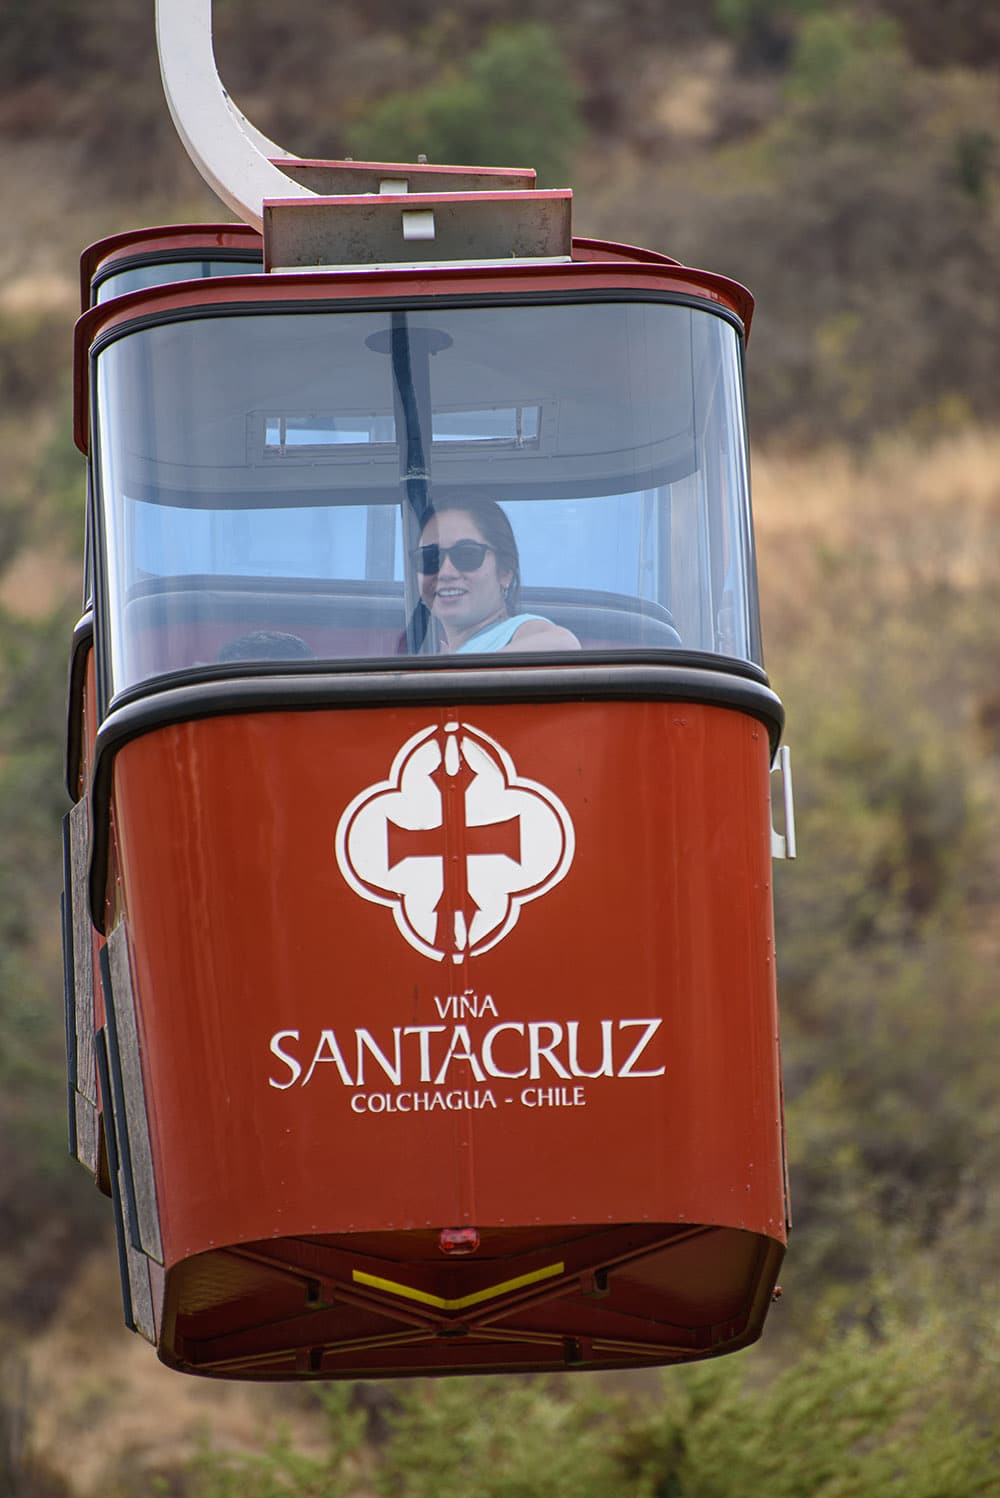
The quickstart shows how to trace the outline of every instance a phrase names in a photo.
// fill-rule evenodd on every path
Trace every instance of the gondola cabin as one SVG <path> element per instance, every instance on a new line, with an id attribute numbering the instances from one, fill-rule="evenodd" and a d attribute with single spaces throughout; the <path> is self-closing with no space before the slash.
<path id="1" fill-rule="evenodd" d="M 650 252 L 572 237 L 569 192 L 539 192 L 531 174 L 358 164 L 284 162 L 310 196 L 265 202 L 260 226 L 181 227 L 118 237 L 85 253 L 76 352 L 76 440 L 89 457 L 88 608 L 74 638 L 70 691 L 65 920 L 72 1150 L 114 1200 L 126 1317 L 174 1368 L 213 1376 L 270 1379 L 644 1366 L 702 1358 L 743 1346 L 759 1336 L 785 1246 L 787 1221 L 772 916 L 770 782 L 784 716 L 762 667 L 747 465 L 742 359 L 752 302 L 741 286 Z"/>

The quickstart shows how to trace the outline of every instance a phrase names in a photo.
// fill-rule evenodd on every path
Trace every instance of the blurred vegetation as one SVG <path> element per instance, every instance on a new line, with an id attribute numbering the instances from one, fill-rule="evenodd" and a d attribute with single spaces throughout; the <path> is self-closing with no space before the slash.
<path id="1" fill-rule="evenodd" d="M 59 826 L 66 804 L 62 767 L 65 738 L 65 658 L 80 599 L 61 599 L 54 609 L 38 608 L 29 590 L 28 617 L 0 601 L 0 1063 L 0 1326 L 10 1319 L 27 1326 L 50 1314 L 63 1287 L 67 1259 L 97 1233 L 101 1218 L 84 1182 L 66 1178 L 65 1052 L 58 1000 L 61 990 L 59 903 L 62 880 Z M 0 558 L 6 560 L 39 548 L 79 554 L 82 540 L 82 473 L 67 427 L 65 370 L 55 387 L 64 393 L 53 414 L 60 422 L 33 423 L 30 459 L 6 469 L 0 485 Z M 9 414 L 0 427 L 6 451 L 17 455 L 25 437 Z M 25 356 L 26 373 L 10 382 L 16 392 L 31 387 L 37 367 Z M 48 367 L 48 338 L 32 346 L 37 365 Z M 17 410 L 19 401 L 9 394 L 7 411 Z M 0 323 L 0 347 L 7 343 Z"/>
<path id="2" fill-rule="evenodd" d="M 953 1498 L 997 1491 L 1000 1102 L 997 1092 L 1000 830 L 1000 446 L 995 403 L 1000 384 L 1000 9 L 971 0 L 713 0 L 624 0 L 565 9 L 554 0 L 485 0 L 445 10 L 427 0 L 369 0 L 365 7 L 294 0 L 265 14 L 248 0 L 215 0 L 216 44 L 224 79 L 257 125 L 301 154 L 412 155 L 538 167 L 545 182 L 575 182 L 577 231 L 648 244 L 744 280 L 759 298 L 748 358 L 769 671 L 789 710 L 802 859 L 775 876 L 795 1231 L 778 1304 L 758 1352 L 628 1385 L 585 1378 L 334 1387 L 319 1394 L 308 1445 L 287 1436 L 264 1452 L 234 1454 L 212 1437 L 150 1470 L 135 1450 L 113 1450 L 88 1496 L 210 1498 L 356 1494 L 712 1498 L 734 1495 Z M 14 1354 L 42 1334 L 86 1248 L 107 1226 L 104 1202 L 64 1160 L 59 834 L 66 655 L 79 598 L 83 472 L 69 435 L 67 373 L 75 256 L 86 237 L 147 221 L 217 216 L 177 143 L 157 86 L 152 0 L 7 0 L 0 24 L 0 133 L 19 191 L 0 259 L 0 865 L 0 1331 Z M 32 1409 L 47 1398 L 13 1361 L 0 1372 L 0 1495 L 63 1498 L 73 1466 L 31 1447 Z M 223 1408 L 204 1393 L 207 1421 Z"/>
<path id="3" fill-rule="evenodd" d="M 759 1494 L 774 1498 L 946 1498 L 995 1492 L 999 1467 L 992 1427 L 992 1404 L 998 1392 L 941 1313 L 929 1308 L 917 1326 L 892 1316 L 877 1336 L 860 1328 L 831 1336 L 764 1387 L 751 1387 L 738 1359 L 658 1375 L 640 1399 L 610 1392 L 589 1380 L 539 1378 L 451 1380 L 429 1386 L 404 1385 L 391 1401 L 381 1441 L 364 1446 L 357 1413 L 340 1386 L 319 1392 L 323 1438 L 310 1455 L 283 1439 L 255 1457 L 233 1457 L 207 1447 L 183 1474 L 173 1474 L 173 1491 L 187 1498 L 347 1498 L 365 1492 L 392 1498 L 512 1498 L 620 1498 L 740 1498 Z"/>
<path id="4" fill-rule="evenodd" d="M 776 106 L 757 128 L 716 148 L 710 171 L 666 160 L 647 169 L 645 195 L 638 197 L 629 179 L 609 192 L 602 211 L 620 221 L 622 237 L 667 244 L 681 260 L 709 264 L 751 285 L 761 307 L 751 339 L 751 412 L 755 433 L 805 441 L 818 431 L 863 445 L 887 430 L 909 427 L 916 435 L 938 434 L 971 419 L 994 420 L 994 393 L 1000 386 L 999 295 L 996 261 L 1000 214 L 1000 99 L 994 74 L 926 71 L 908 53 L 900 27 L 888 19 L 823 9 L 800 20 L 781 76 Z"/>
<path id="5" fill-rule="evenodd" d="M 878 1313 L 873 1267 L 897 1282 L 928 1252 L 938 1255 L 943 1286 L 961 1262 L 965 1237 L 994 1212 L 990 1199 L 1000 1164 L 1000 1116 L 994 1083 L 1000 1012 L 988 935 L 996 915 L 1000 812 L 994 766 L 984 761 L 971 707 L 990 688 L 1000 647 L 998 571 L 969 590 L 945 587 L 939 577 L 889 581 L 901 517 L 864 516 L 859 505 L 854 520 L 869 529 L 841 553 L 825 549 L 813 572 L 815 616 L 794 640 L 772 639 L 771 668 L 791 709 L 798 777 L 797 816 L 805 862 L 776 883 L 788 1119 L 797 1231 L 787 1287 L 823 1286 L 816 1313 L 855 1319 Z"/>
<path id="6" fill-rule="evenodd" d="M 582 133 L 574 84 L 551 30 L 536 23 L 494 29 L 461 69 L 437 84 L 388 96 L 348 132 L 348 140 L 357 159 L 413 161 L 422 153 L 431 161 L 493 165 L 534 165 L 541 186 L 567 184 L 573 152 Z"/>

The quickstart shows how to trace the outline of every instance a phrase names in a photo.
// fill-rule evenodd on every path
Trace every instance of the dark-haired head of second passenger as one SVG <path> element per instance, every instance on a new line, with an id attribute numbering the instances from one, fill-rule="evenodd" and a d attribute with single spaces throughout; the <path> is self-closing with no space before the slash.
<path id="1" fill-rule="evenodd" d="M 520 611 L 520 567 L 517 545 L 508 515 L 494 499 L 480 496 L 437 502 L 425 520 L 413 555 L 422 601 L 433 619 L 437 650 L 447 653 L 510 652 L 579 649 L 579 641 L 572 633 L 540 615 Z"/>

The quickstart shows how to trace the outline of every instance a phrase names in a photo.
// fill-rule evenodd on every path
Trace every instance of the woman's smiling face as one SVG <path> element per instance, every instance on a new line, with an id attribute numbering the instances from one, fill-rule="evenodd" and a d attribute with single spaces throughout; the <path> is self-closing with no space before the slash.
<path id="1" fill-rule="evenodd" d="M 481 628 L 505 616 L 507 611 L 504 589 L 510 582 L 513 574 L 509 569 L 501 569 L 495 550 L 489 546 L 479 568 L 463 572 L 456 567 L 451 555 L 443 555 L 438 573 L 419 573 L 421 599 L 443 628 L 449 647 L 455 650 Z M 471 515 L 462 510 L 446 510 L 431 517 L 420 536 L 420 547 L 434 545 L 447 550 L 463 540 L 488 545 Z"/>

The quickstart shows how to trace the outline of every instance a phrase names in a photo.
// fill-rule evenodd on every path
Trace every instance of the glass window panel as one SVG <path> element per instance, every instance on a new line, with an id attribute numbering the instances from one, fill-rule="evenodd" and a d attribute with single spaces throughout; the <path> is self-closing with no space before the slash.
<path id="1" fill-rule="evenodd" d="M 159 675 L 236 659 L 317 659 L 330 664 L 433 650 L 686 651 L 754 660 L 759 656 L 738 335 L 728 320 L 697 306 L 621 302 L 366 312 L 313 311 L 204 316 L 143 329 L 110 343 L 97 358 L 100 555 L 111 678 L 116 693 Z M 414 551 L 420 541 L 445 547 L 434 559 L 437 573 L 420 572 Z M 513 531 L 516 558 L 496 532 L 496 503 Z M 504 636 L 519 573 L 518 623 Z M 442 511 L 426 530 L 428 502 Z M 481 545 L 451 553 L 456 539 Z"/>
<path id="2" fill-rule="evenodd" d="M 394 445 L 398 439 L 395 417 L 386 412 L 336 413 L 265 415 L 263 419 L 263 457 L 290 460 L 302 455 L 301 448 L 318 449 L 338 445 Z M 538 441 L 541 413 L 538 406 L 528 407 L 471 407 L 458 411 L 442 411 L 435 409 L 432 413 L 432 441 L 434 445 L 450 442 L 467 443 L 489 443 L 522 447 Z"/>
<path id="3" fill-rule="evenodd" d="M 253 273 L 262 270 L 262 256 L 258 254 L 238 259 L 189 259 L 177 261 L 168 261 L 128 267 L 120 271 L 111 271 L 94 288 L 93 299 L 97 305 L 129 292 L 195 279 Z"/>

